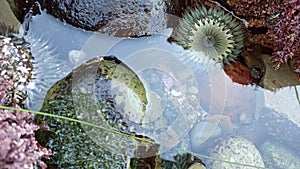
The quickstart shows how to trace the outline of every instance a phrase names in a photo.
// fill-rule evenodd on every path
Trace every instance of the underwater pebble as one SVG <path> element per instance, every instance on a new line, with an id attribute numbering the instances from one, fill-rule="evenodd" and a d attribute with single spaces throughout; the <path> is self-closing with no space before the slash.
<path id="1" fill-rule="evenodd" d="M 182 95 L 182 93 L 175 90 L 171 90 L 171 95 L 175 96 L 173 97 L 178 97 Z"/>
<path id="2" fill-rule="evenodd" d="M 207 122 L 200 122 L 196 124 L 191 131 L 190 135 L 191 139 L 192 148 L 194 149 L 199 147 L 199 146 L 205 142 L 210 138 L 216 137 L 220 135 L 221 135 L 222 132 L 220 127 L 215 127 L 219 125 L 217 123 Z"/>
<path id="3" fill-rule="evenodd" d="M 253 167 L 251 167 L 243 166 L 242 164 L 250 165 L 260 167 L 264 167 L 264 163 L 262 158 L 259 152 L 252 142 L 249 141 L 243 138 L 233 136 L 229 136 L 222 139 L 209 151 L 209 155 L 212 157 L 223 160 L 228 161 L 235 163 L 239 163 L 241 165 L 235 164 L 227 163 L 223 161 L 215 160 L 208 160 L 207 167 L 209 169 L 220 169 L 218 168 L 227 169 L 253 169 Z"/>
<path id="4" fill-rule="evenodd" d="M 188 91 L 192 94 L 198 94 L 199 93 L 199 89 L 197 87 L 193 86 L 189 88 Z"/>
<path id="5" fill-rule="evenodd" d="M 77 64 L 79 60 L 83 60 L 82 59 L 87 57 L 87 54 L 85 52 L 78 50 L 70 50 L 68 53 L 69 60 L 74 64 Z"/>
<path id="6" fill-rule="evenodd" d="M 240 115 L 239 119 L 241 124 L 251 124 L 253 120 L 253 116 L 251 116 L 252 114 L 246 112 L 242 112 Z"/>

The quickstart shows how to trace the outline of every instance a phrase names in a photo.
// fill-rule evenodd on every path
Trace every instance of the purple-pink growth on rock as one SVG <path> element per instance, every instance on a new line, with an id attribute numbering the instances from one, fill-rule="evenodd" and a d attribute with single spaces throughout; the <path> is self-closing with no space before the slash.
<path id="1" fill-rule="evenodd" d="M 300 1 L 298 0 L 289 1 L 291 0 L 285 0 L 277 8 L 276 12 L 277 12 L 279 16 L 275 20 L 275 24 L 271 29 L 271 34 L 273 31 L 274 45 L 273 50 L 274 50 L 272 58 L 274 62 L 276 62 L 275 68 L 278 69 L 282 63 L 286 63 L 289 59 L 296 57 L 296 52 L 300 53 L 299 51 L 300 47 Z M 298 62 L 300 59 L 299 57 Z"/>

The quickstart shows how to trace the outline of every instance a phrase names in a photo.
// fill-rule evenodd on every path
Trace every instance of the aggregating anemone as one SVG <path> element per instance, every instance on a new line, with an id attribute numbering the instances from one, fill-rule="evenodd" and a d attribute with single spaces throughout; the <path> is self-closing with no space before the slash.
<path id="1" fill-rule="evenodd" d="M 190 49 L 197 52 L 204 53 L 205 58 L 201 58 L 193 57 L 189 59 L 194 60 L 197 62 L 202 62 L 208 59 L 212 59 L 218 62 L 229 63 L 235 60 L 240 51 L 243 46 L 243 33 L 242 28 L 236 19 L 229 14 L 214 8 L 209 8 L 208 10 L 205 6 L 198 7 L 190 11 L 185 13 L 182 20 L 179 25 L 174 37 L 178 44 L 182 46 L 186 49 Z"/>
<path id="2" fill-rule="evenodd" d="M 29 84 L 25 88 L 27 92 L 28 97 L 27 104 L 27 108 L 35 110 L 39 110 L 42 106 L 43 101 L 46 94 L 49 88 L 55 83 L 69 73 L 70 69 L 67 65 L 66 62 L 58 58 L 59 56 L 55 50 L 55 46 L 51 41 L 46 39 L 42 35 L 36 34 L 31 31 L 29 31 L 24 38 L 30 45 L 29 45 L 33 59 L 32 61 L 33 67 L 32 78 Z"/>

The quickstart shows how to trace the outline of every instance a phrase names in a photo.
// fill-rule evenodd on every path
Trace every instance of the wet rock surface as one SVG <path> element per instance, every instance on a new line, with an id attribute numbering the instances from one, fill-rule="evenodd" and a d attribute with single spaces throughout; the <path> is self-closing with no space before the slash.
<path id="1" fill-rule="evenodd" d="M 20 23 L 14 14 L 12 10 L 7 1 L 4 0 L 0 2 L 1 9 L 0 12 L 0 34 L 2 31 L 2 33 L 8 30 L 12 32 L 18 32 L 19 28 L 21 25 Z"/>
<path id="2" fill-rule="evenodd" d="M 288 64 L 282 64 L 278 70 L 274 70 L 274 64 L 269 58 L 271 57 L 268 55 L 262 55 L 262 57 L 261 57 L 264 63 L 265 67 L 265 74 L 262 80 L 262 85 L 265 89 L 274 90 L 284 87 L 289 86 L 299 85 L 300 83 L 300 81 L 299 81 L 296 73 L 291 68 Z"/>
<path id="3" fill-rule="evenodd" d="M 165 27 L 165 21 L 164 16 L 165 6 L 163 2 L 158 0 L 130 0 L 124 1 L 114 0 L 110 1 L 102 0 L 84 0 L 80 1 L 64 0 L 49 0 L 42 3 L 49 13 L 63 21 L 77 27 L 83 28 L 87 30 L 96 31 L 120 37 L 136 37 L 153 34 L 154 33 L 160 33 Z"/>
<path id="4" fill-rule="evenodd" d="M 259 152 L 255 146 L 249 141 L 243 138 L 233 136 L 229 136 L 220 140 L 215 146 L 215 147 L 210 150 L 210 154 L 209 154 L 211 157 L 219 159 L 219 160 L 212 160 L 207 163 L 207 168 L 210 169 L 220 168 L 227 169 L 249 169 L 254 167 L 247 167 L 247 165 L 257 166 L 260 167 L 264 167 L 263 159 L 262 158 Z M 229 161 L 233 163 L 228 163 L 228 160 Z M 224 160 L 225 161 L 218 161 L 220 160 Z M 239 164 L 238 166 L 237 164 L 238 162 Z"/>

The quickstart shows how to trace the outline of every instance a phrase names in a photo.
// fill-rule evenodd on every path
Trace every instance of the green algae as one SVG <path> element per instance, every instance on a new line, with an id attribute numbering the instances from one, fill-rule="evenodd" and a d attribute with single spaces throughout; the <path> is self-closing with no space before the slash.
<path id="1" fill-rule="evenodd" d="M 146 110 L 147 100 L 146 94 L 144 86 L 142 82 L 136 74 L 128 67 L 124 64 L 120 62 L 117 65 L 113 59 L 109 59 L 105 58 L 107 59 L 102 61 L 102 63 L 104 63 L 99 65 L 100 74 L 106 74 L 108 78 L 113 79 L 119 79 L 117 80 L 126 84 L 126 85 L 136 93 L 144 104 L 143 109 L 144 112 Z"/>
<path id="2" fill-rule="evenodd" d="M 125 168 L 127 155 L 129 154 L 126 149 L 133 151 L 134 142 L 132 138 L 99 129 L 95 129 L 89 126 L 85 126 L 75 122 L 60 119 L 47 116 L 37 115 L 35 118 L 36 123 L 42 126 L 36 134 L 39 142 L 53 151 L 53 155 L 50 160 L 45 161 L 47 162 L 49 168 Z M 58 82 L 50 88 L 45 98 L 43 106 L 41 110 L 43 112 L 80 120 L 83 118 L 78 115 L 78 100 L 81 105 L 81 110 L 92 114 L 95 113 L 105 113 L 105 111 L 110 111 L 104 103 L 94 104 L 90 102 L 91 96 L 89 93 L 79 92 L 74 92 L 74 86 L 78 81 L 77 77 L 80 67 Z M 132 74 L 134 73 L 127 67 L 115 58 L 108 57 L 110 58 L 98 58 L 91 63 L 98 63 L 99 65 L 98 73 L 106 74 L 108 78 L 118 78 L 127 84 L 130 84 L 134 91 L 143 91 L 144 94 L 139 95 L 140 97 L 144 97 L 144 103 L 147 103 L 144 87 L 136 87 L 131 83 L 136 82 L 140 85 L 142 85 L 137 76 Z M 107 122 L 106 116 L 101 116 L 90 115 L 88 120 L 97 121 L 97 125 L 112 129 L 119 130 L 119 125 Z M 131 76 L 127 80 L 124 74 L 113 73 L 120 70 Z M 92 65 L 88 63 L 83 65 L 84 69 Z"/>

